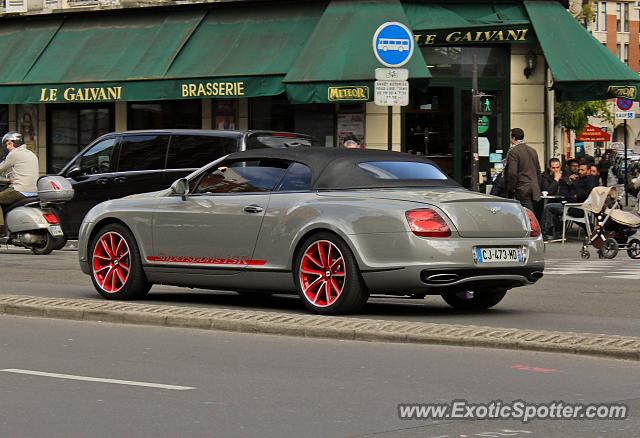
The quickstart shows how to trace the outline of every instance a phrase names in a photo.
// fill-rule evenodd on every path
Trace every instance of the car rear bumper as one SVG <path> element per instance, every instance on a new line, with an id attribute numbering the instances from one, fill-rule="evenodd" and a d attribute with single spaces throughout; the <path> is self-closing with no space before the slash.
<path id="1" fill-rule="evenodd" d="M 464 288 L 472 289 L 511 288 L 533 284 L 543 276 L 544 264 L 518 267 L 464 268 L 445 268 L 441 267 L 433 268 L 425 266 L 414 266 L 385 271 L 371 271 L 362 273 L 365 282 L 371 293 L 398 294 L 409 294 L 415 292 L 425 292 L 431 294 L 440 294 L 448 290 Z"/>

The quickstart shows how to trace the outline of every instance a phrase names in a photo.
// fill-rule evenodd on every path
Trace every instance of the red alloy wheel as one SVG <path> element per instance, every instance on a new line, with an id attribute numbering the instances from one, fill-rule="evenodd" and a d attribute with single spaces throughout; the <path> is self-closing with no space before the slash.
<path id="1" fill-rule="evenodd" d="M 97 285 L 104 291 L 108 293 L 116 293 L 125 285 L 129 277 L 131 263 L 129 247 L 124 237 L 114 231 L 109 231 L 101 236 L 98 240 L 94 248 L 92 259 L 93 275 Z"/>
<path id="2" fill-rule="evenodd" d="M 311 304 L 318 307 L 328 307 L 338 300 L 344 288 L 347 277 L 346 274 L 344 257 L 336 245 L 330 241 L 326 240 L 318 240 L 310 245 L 305 251 L 300 263 L 299 276 L 300 284 L 304 295 Z"/>

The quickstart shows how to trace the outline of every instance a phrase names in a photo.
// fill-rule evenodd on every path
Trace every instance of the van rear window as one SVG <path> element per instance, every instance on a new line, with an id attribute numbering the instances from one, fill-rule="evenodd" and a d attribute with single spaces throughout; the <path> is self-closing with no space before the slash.
<path id="1" fill-rule="evenodd" d="M 285 133 L 280 134 L 276 133 L 256 133 L 247 137 L 246 144 L 247 150 L 269 148 L 304 147 L 320 146 L 318 145 L 314 138 Z"/>
<path id="2" fill-rule="evenodd" d="M 167 165 L 167 169 L 182 169 L 199 168 L 225 155 L 235 152 L 239 150 L 240 137 L 236 138 L 209 136 L 183 135 L 172 135 L 170 144 Z"/>

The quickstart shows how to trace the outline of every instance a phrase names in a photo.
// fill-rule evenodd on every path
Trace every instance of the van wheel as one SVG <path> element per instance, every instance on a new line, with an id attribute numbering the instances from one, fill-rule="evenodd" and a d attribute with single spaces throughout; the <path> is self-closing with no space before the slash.
<path id="1" fill-rule="evenodd" d="M 470 310 L 486 310 L 498 304 L 503 299 L 507 292 L 507 289 L 501 288 L 497 288 L 493 290 L 467 291 L 453 291 L 445 293 L 441 295 L 445 302 L 455 309 Z"/>
<path id="2" fill-rule="evenodd" d="M 94 286 L 100 295 L 108 299 L 138 299 L 144 297 L 151 287 L 143 271 L 138 247 L 130 230 L 121 224 L 109 224 L 102 228 L 94 238 L 90 247 L 90 260 L 91 276 Z"/>
<path id="3" fill-rule="evenodd" d="M 344 241 L 332 233 L 322 232 L 309 237 L 303 244 L 294 261 L 296 285 L 300 296 L 307 309 L 318 314 L 332 315 L 354 313 L 360 310 L 364 305 L 370 295 L 364 283 L 352 252 Z"/>

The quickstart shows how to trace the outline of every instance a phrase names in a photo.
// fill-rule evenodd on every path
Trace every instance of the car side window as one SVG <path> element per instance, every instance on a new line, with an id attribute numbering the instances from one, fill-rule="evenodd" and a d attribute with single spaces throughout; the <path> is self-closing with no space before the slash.
<path id="1" fill-rule="evenodd" d="M 235 152 L 239 150 L 240 138 L 216 136 L 178 135 L 172 135 L 168 155 L 167 168 L 172 169 L 176 169 L 199 168 L 225 155 Z"/>
<path id="2" fill-rule="evenodd" d="M 300 163 L 292 163 L 278 186 L 277 191 L 308 191 L 311 187 L 312 173 L 309 167 Z"/>
<path id="3" fill-rule="evenodd" d="M 212 169 L 202 177 L 193 192 L 194 194 L 215 193 L 246 193 L 265 192 L 272 191 L 281 180 L 289 166 L 289 162 L 281 160 L 249 160 L 224 163 Z"/>
<path id="4" fill-rule="evenodd" d="M 124 137 L 121 144 L 118 162 L 118 172 L 148 170 L 164 169 L 169 137 L 168 135 L 133 135 Z"/>
<path id="5" fill-rule="evenodd" d="M 81 176 L 87 176 L 96 174 L 107 173 L 111 171 L 111 165 L 114 149 L 117 142 L 117 138 L 109 138 L 97 143 L 81 156 L 78 164 Z"/>

